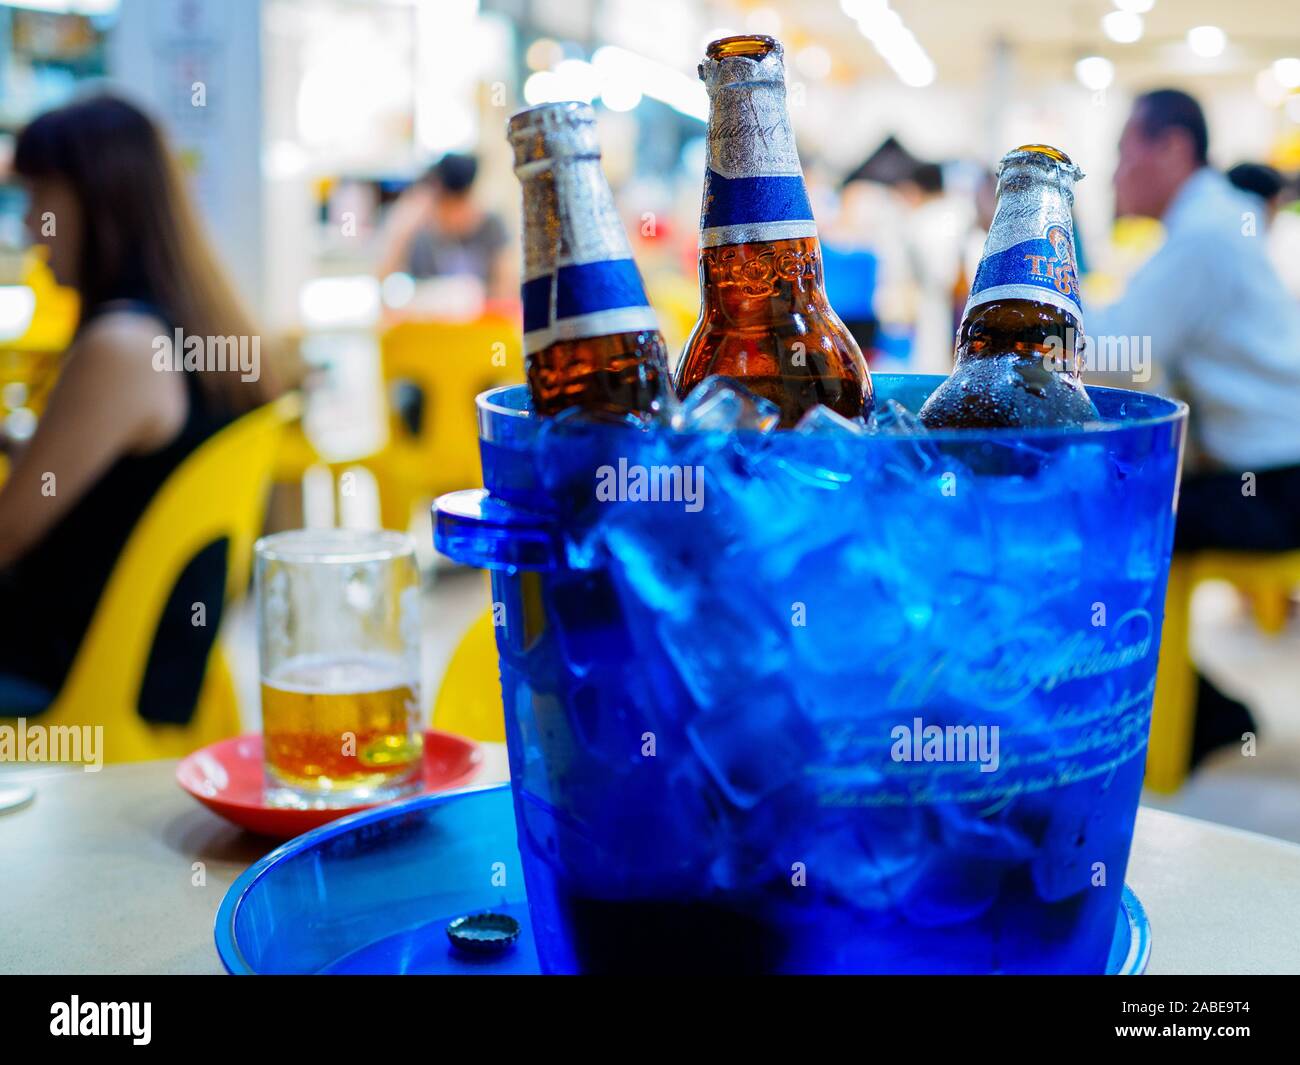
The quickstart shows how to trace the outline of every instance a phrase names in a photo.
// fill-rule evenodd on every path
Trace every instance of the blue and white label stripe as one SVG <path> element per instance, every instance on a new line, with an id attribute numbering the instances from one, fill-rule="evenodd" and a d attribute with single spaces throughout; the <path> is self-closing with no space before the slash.
<path id="1" fill-rule="evenodd" d="M 554 272 L 526 280 L 522 286 L 525 354 L 533 354 L 556 342 L 627 332 L 658 329 L 658 323 L 646 297 L 641 277 L 633 260 L 629 258 L 563 265 Z"/>
<path id="2" fill-rule="evenodd" d="M 1068 312 L 1081 320 L 1082 316 L 1078 284 L 1070 235 L 1060 226 L 1050 228 L 1060 230 L 1056 244 L 1046 237 L 1023 240 L 996 251 L 986 252 L 978 267 L 972 283 L 967 309 L 997 300 L 1024 299 L 1050 304 Z"/>
<path id="3" fill-rule="evenodd" d="M 701 247 L 709 247 L 730 244 L 801 238 L 815 236 L 816 228 L 802 175 L 768 175 L 727 178 L 710 168 L 706 171 L 704 205 L 701 223 Z"/>

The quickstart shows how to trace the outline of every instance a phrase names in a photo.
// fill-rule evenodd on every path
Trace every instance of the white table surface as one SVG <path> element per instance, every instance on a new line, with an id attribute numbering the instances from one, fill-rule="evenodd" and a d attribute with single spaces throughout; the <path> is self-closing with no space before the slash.
<path id="1" fill-rule="evenodd" d="M 37 788 L 34 802 L 0 816 L 0 973 L 221 973 L 213 941 L 213 921 L 224 892 L 245 868 L 276 845 L 232 826 L 194 801 L 174 782 L 174 760 L 108 766 L 99 773 L 6 773 L 1 783 L 29 782 Z M 1144 807 L 1140 812 L 1127 879 L 1148 911 L 1153 939 L 1149 973 L 1300 973 L 1300 846 Z M 475 784 L 505 779 L 508 773 L 503 746 L 486 744 L 484 767 Z M 195 886 L 195 862 L 203 863 L 204 884 Z"/>

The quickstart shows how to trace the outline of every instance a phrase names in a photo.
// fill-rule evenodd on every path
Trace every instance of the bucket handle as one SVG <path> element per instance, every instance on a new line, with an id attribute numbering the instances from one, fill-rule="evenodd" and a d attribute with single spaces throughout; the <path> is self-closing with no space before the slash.
<path id="1" fill-rule="evenodd" d="M 448 493 L 437 498 L 433 505 L 434 545 L 440 553 L 459 563 L 477 568 L 510 572 L 527 571 L 552 571 L 562 567 L 564 554 L 561 538 L 550 518 L 523 509 L 492 495 L 486 489 L 467 489 Z"/>

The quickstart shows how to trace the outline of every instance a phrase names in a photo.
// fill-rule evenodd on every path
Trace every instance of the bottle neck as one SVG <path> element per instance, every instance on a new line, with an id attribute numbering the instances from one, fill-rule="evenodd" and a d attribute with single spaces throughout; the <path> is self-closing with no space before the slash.
<path id="1" fill-rule="evenodd" d="M 658 329 L 598 156 L 577 154 L 542 159 L 517 167 L 523 191 L 523 297 L 525 354 L 532 354 L 558 341 Z"/>
<path id="2" fill-rule="evenodd" d="M 701 299 L 707 312 L 729 327 L 764 327 L 796 315 L 827 311 L 820 248 L 787 108 L 783 66 L 779 53 L 759 57 L 739 56 L 705 60 L 700 69 L 711 96 L 700 242 Z"/>
<path id="3" fill-rule="evenodd" d="M 1072 180 L 1058 171 L 1029 167 L 1018 167 L 1002 175 L 995 214 L 972 285 L 963 317 L 965 323 L 984 304 L 1023 300 L 1046 305 L 1073 319 L 1076 328 L 1082 328 L 1082 313 L 1077 272 L 1072 212 Z"/>
<path id="4" fill-rule="evenodd" d="M 711 97 L 700 243 L 702 249 L 724 245 L 816 237 L 816 230 L 787 110 L 783 67 L 779 54 L 774 53 L 757 60 L 741 56 L 707 61 L 700 68 Z"/>
<path id="5" fill-rule="evenodd" d="M 559 264 L 583 261 L 605 261 L 631 258 L 631 251 L 598 156 L 568 156 L 540 161 L 518 168 L 523 198 L 523 264 L 525 280 L 551 274 Z"/>

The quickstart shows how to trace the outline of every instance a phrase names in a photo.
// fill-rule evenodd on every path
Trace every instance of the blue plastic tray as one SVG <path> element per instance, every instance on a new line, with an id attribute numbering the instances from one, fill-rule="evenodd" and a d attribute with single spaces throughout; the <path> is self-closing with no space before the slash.
<path id="1" fill-rule="evenodd" d="M 229 889 L 218 911 L 215 928 L 216 945 L 223 964 L 232 974 L 537 974 L 539 967 L 529 921 L 509 784 L 420 797 L 346 817 L 289 841 L 250 867 Z M 501 958 L 473 959 L 453 951 L 445 933 L 446 924 L 459 915 L 487 910 L 511 913 L 523 928 L 516 947 Z M 1131 976 L 1145 971 L 1150 951 L 1150 926 L 1137 898 L 1126 885 L 1107 972 Z"/>

